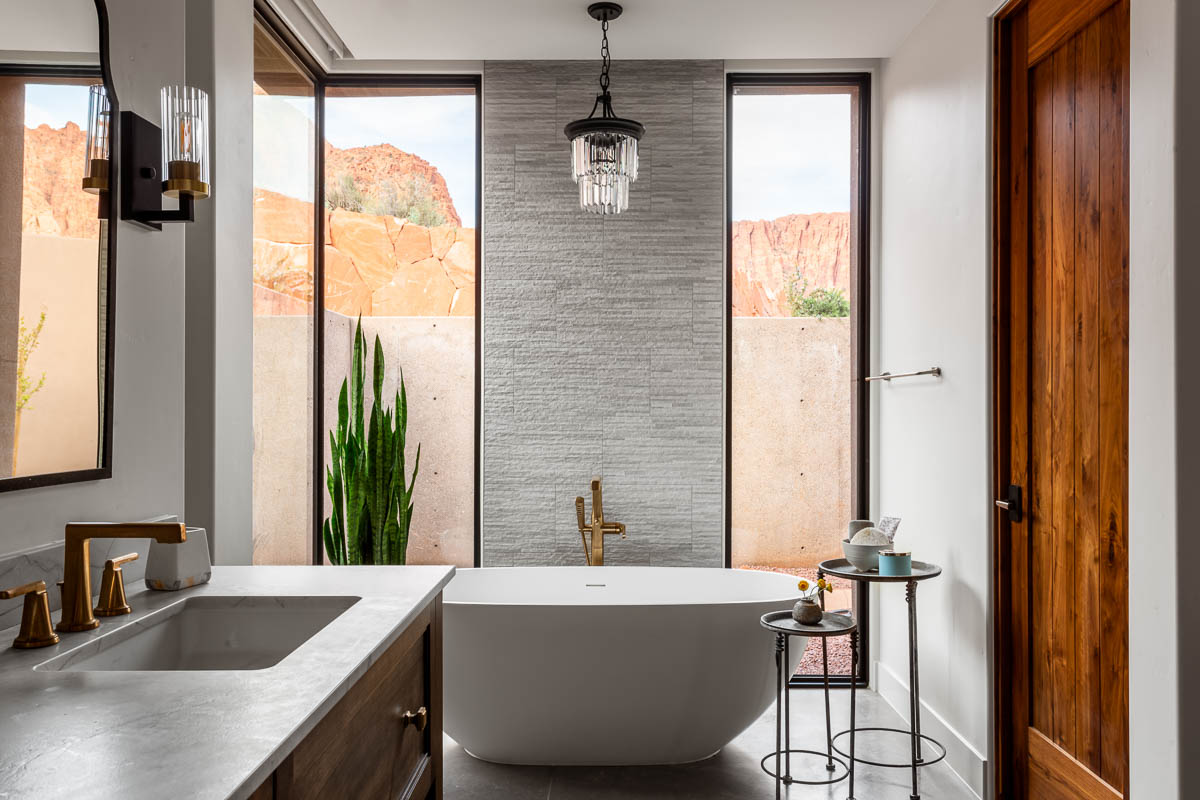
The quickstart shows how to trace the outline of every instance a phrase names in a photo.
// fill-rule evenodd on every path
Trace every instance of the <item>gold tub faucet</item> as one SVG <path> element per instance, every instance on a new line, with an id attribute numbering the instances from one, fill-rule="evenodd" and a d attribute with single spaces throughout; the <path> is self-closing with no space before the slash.
<path id="1" fill-rule="evenodd" d="M 622 523 L 605 521 L 603 513 L 602 498 L 602 478 L 596 477 L 591 480 L 592 504 L 591 522 L 585 524 L 584 497 L 577 497 L 575 501 L 578 523 L 588 566 L 604 566 L 604 536 L 619 534 L 622 539 L 626 538 L 626 526 Z"/>
<path id="2" fill-rule="evenodd" d="M 186 526 L 181 523 L 68 523 L 65 528 L 64 561 L 64 580 L 62 588 L 62 615 L 55 629 L 61 632 L 75 632 L 95 629 L 99 624 L 93 613 L 90 574 L 90 539 L 95 538 L 152 539 L 160 543 L 178 544 L 186 541 Z"/>

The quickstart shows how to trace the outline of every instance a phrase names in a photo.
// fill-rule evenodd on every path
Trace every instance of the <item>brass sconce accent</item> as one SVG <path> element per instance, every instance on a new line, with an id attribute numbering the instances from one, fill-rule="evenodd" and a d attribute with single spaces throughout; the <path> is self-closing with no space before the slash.
<path id="1" fill-rule="evenodd" d="M 92 194 L 106 194 L 109 188 L 110 158 L 111 108 L 105 87 L 100 83 L 89 88 L 89 106 L 84 175 L 81 188 Z"/>
<path id="2" fill-rule="evenodd" d="M 202 90 L 187 86 L 166 86 L 161 91 L 161 128 L 133 112 L 121 111 L 121 217 L 158 230 L 164 222 L 194 222 L 194 200 L 208 198 L 211 192 L 209 160 L 208 121 L 208 95 Z M 179 208 L 175 211 L 163 211 L 161 202 L 164 195 L 179 199 Z"/>
<path id="3" fill-rule="evenodd" d="M 13 599 L 20 596 L 24 596 L 23 612 L 18 635 L 11 646 L 20 649 L 39 648 L 55 644 L 60 640 L 52 627 L 45 581 L 39 580 L 14 588 L 0 591 L 0 599 Z"/>
<path id="4" fill-rule="evenodd" d="M 93 612 L 98 616 L 116 616 L 131 613 L 131 607 L 127 604 L 121 566 L 137 559 L 139 553 L 133 552 L 114 559 L 107 560 L 104 569 L 98 603 Z"/>

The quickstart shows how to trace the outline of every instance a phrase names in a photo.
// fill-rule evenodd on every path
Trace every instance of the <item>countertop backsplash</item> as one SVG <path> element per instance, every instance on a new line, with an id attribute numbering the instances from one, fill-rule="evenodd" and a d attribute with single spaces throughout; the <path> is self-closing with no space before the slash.
<path id="1" fill-rule="evenodd" d="M 50 543 L 0 556 L 0 589 L 19 586 L 32 581 L 44 580 L 47 586 L 50 608 L 53 613 L 61 609 L 61 594 L 55 583 L 62 579 L 64 558 L 64 541 L 60 539 Z M 144 578 L 146 561 L 150 543 L 150 539 L 119 539 L 97 538 L 91 540 L 90 555 L 91 584 L 94 595 L 98 593 L 105 560 L 131 552 L 138 552 L 139 559 L 121 566 L 127 589 L 140 585 Z M 0 600 L 0 630 L 19 625 L 23 606 L 22 597 L 9 600 Z M 179 520 L 176 515 L 161 515 L 141 521 L 170 522 Z"/>

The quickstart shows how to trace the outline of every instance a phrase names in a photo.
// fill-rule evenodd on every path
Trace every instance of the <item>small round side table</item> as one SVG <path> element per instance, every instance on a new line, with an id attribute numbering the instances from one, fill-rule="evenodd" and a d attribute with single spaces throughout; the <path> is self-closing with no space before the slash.
<path id="1" fill-rule="evenodd" d="M 855 621 L 848 615 L 824 612 L 820 623 L 807 625 L 796 622 L 791 615 L 791 610 L 767 613 L 761 617 L 761 625 L 776 634 L 777 695 L 776 700 L 776 750 L 761 758 L 760 767 L 775 779 L 777 800 L 781 797 L 782 786 L 794 783 L 808 785 L 831 785 L 849 777 L 849 800 L 854 800 L 854 739 L 858 658 L 858 630 Z M 789 642 L 792 636 L 815 637 L 821 639 L 823 668 L 826 733 L 826 752 L 803 749 L 792 749 L 790 745 Z M 831 726 L 827 638 L 849 634 L 852 657 L 850 707 L 850 753 L 848 760 L 835 756 Z M 791 757 L 793 753 L 820 756 L 826 758 L 826 770 L 834 774 L 840 764 L 843 774 L 820 781 L 799 780 L 791 776 Z M 775 762 L 774 771 L 768 768 L 767 761 L 773 757 Z"/>
<path id="2" fill-rule="evenodd" d="M 834 751 L 842 755 L 848 755 L 837 747 L 836 740 L 849 734 L 851 743 L 850 760 L 879 767 L 911 769 L 911 789 L 910 800 L 919 800 L 918 768 L 933 765 L 946 757 L 945 747 L 935 739 L 921 732 L 916 604 L 917 582 L 934 578 L 941 574 L 941 567 L 930 563 L 913 561 L 910 574 L 901 576 L 882 576 L 876 571 L 862 572 L 843 558 L 823 561 L 818 566 L 817 577 L 822 578 L 828 576 L 871 583 L 905 583 L 908 609 L 909 666 L 910 690 L 910 720 L 909 729 L 882 727 L 861 728 L 857 730 L 897 733 L 903 734 L 910 739 L 911 760 L 903 763 L 874 761 L 855 757 L 853 749 L 855 722 L 851 719 L 851 728 L 832 737 Z M 931 759 L 924 758 L 923 746 L 926 742 L 936 748 L 937 756 Z"/>

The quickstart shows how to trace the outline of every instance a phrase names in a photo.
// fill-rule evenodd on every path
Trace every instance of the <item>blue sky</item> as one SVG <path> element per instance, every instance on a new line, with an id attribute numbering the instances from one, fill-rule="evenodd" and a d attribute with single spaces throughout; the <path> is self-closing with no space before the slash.
<path id="1" fill-rule="evenodd" d="M 26 84 L 25 125 L 33 129 L 45 123 L 56 129 L 62 129 L 69 120 L 80 127 L 86 129 L 89 87 L 78 85 Z"/>
<path id="2" fill-rule="evenodd" d="M 787 214 L 850 211 L 850 96 L 846 94 L 744 95 L 733 96 L 732 187 L 732 218 L 736 220 L 774 219 Z"/>

